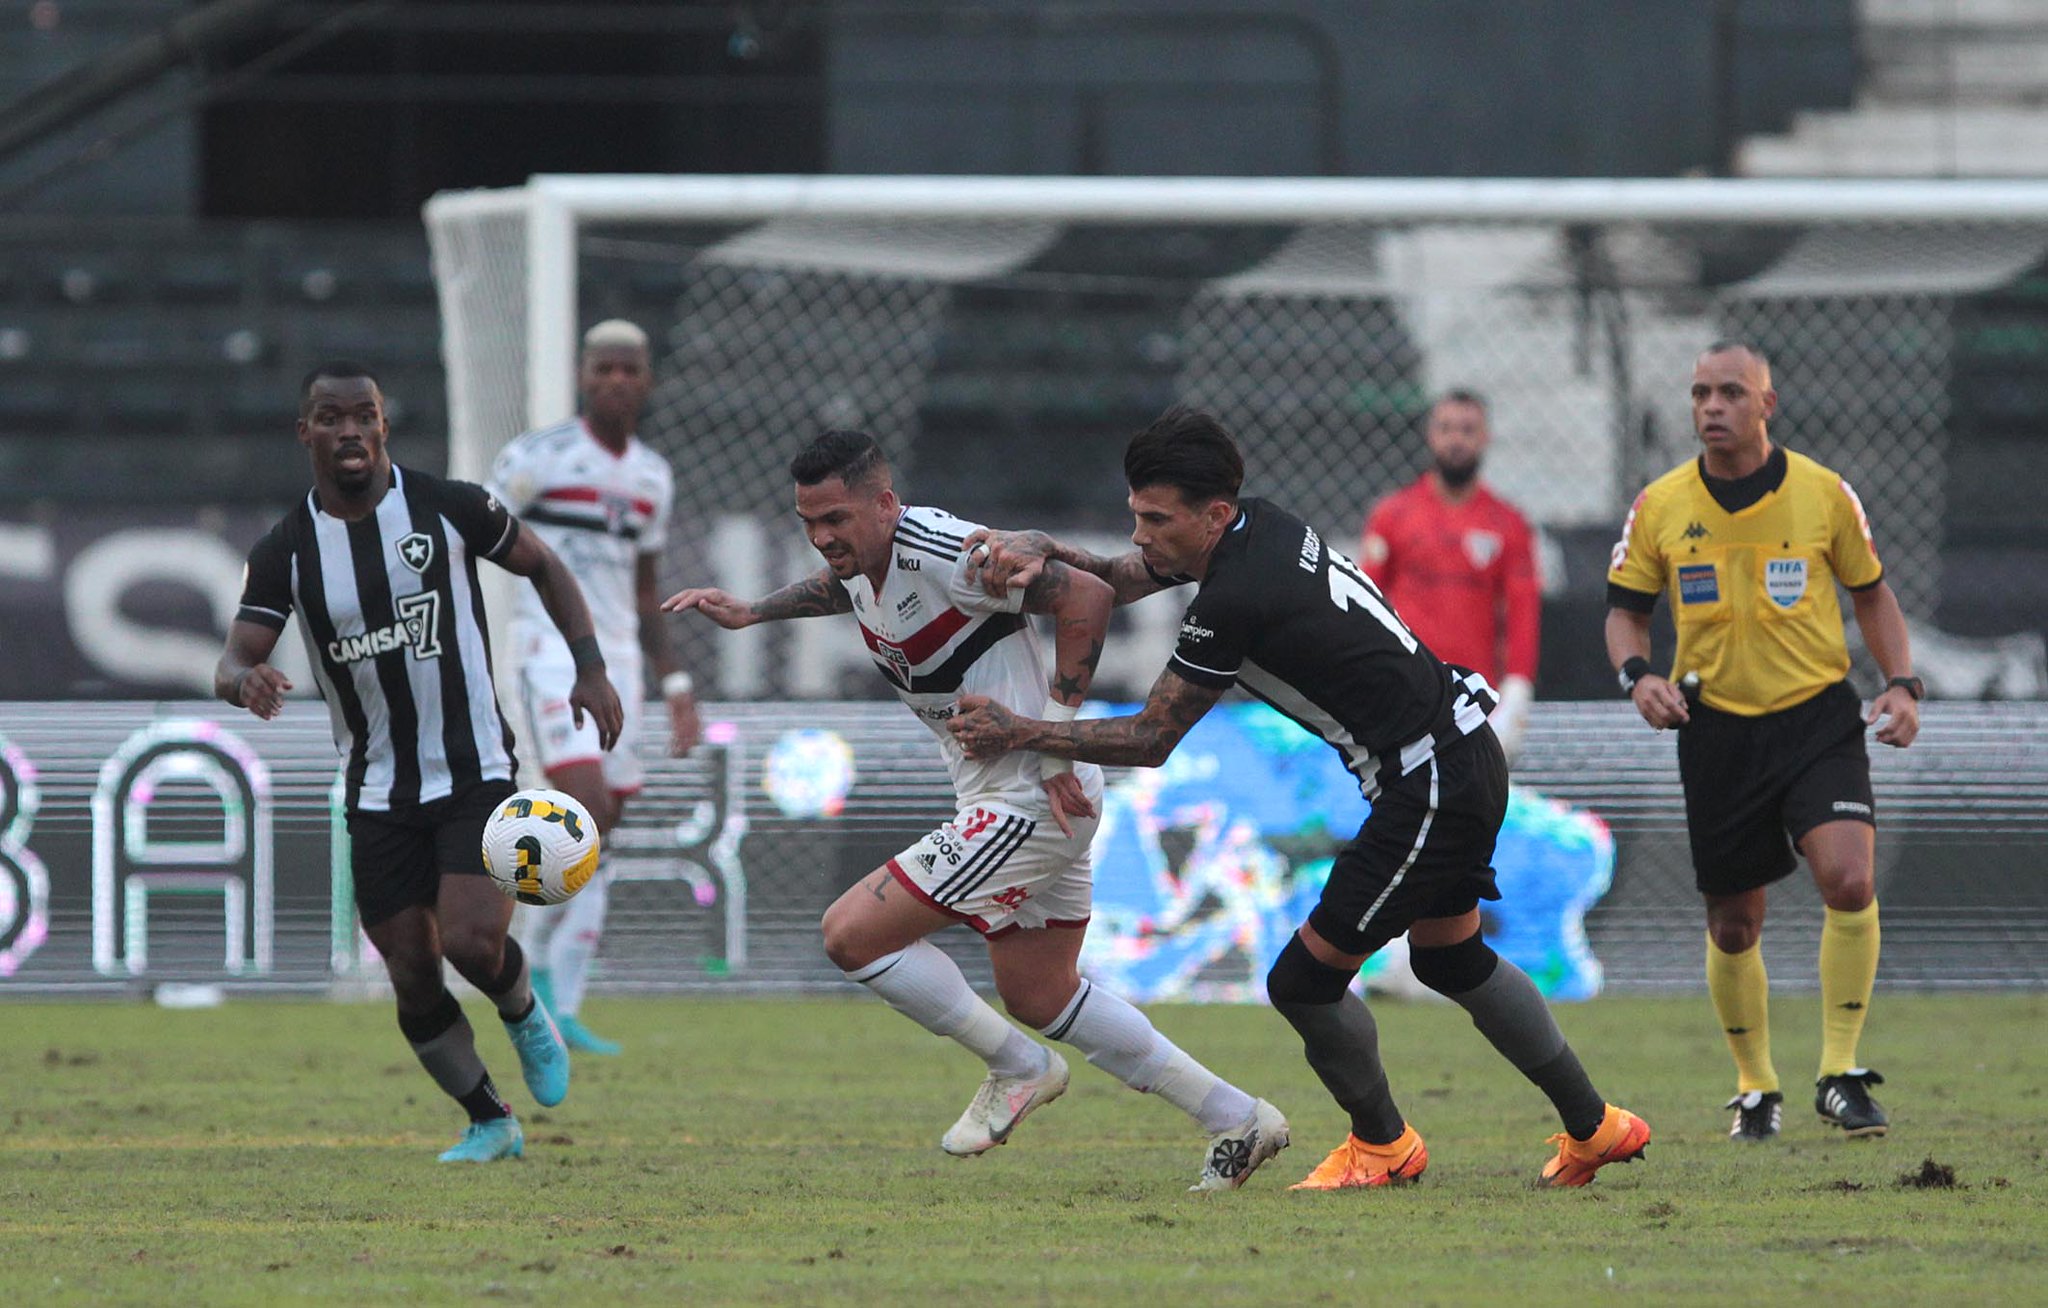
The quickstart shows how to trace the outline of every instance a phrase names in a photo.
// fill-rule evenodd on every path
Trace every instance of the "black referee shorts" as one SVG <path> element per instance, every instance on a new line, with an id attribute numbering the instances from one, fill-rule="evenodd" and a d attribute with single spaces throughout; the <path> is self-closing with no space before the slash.
<path id="1" fill-rule="evenodd" d="M 1735 715 L 1694 703 L 1689 723 L 1679 731 L 1678 750 L 1697 889 L 1704 895 L 1742 894 L 1783 878 L 1796 868 L 1795 843 L 1815 827 L 1837 819 L 1876 823 L 1861 700 L 1845 680 L 1786 710 L 1757 716 Z"/>
<path id="2" fill-rule="evenodd" d="M 1482 727 L 1399 779 L 1384 785 L 1358 835 L 1337 855 L 1322 896 L 1308 920 L 1318 935 L 1345 954 L 1370 955 L 1419 920 L 1462 915 L 1481 901 L 1500 898 L 1490 861 L 1507 807 L 1508 768 L 1498 739 L 1489 727 Z"/>
<path id="3" fill-rule="evenodd" d="M 517 791 L 511 781 L 483 780 L 438 800 L 384 812 L 352 811 L 346 815 L 351 844 L 351 869 L 358 912 L 364 927 L 375 926 L 411 906 L 435 903 L 443 873 L 486 875 L 481 853 L 482 830 L 496 808 Z"/>

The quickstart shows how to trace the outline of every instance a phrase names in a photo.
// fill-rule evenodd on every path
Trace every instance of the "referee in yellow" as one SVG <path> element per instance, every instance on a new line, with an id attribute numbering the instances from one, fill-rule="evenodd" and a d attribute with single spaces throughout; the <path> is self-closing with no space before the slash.
<path id="1" fill-rule="evenodd" d="M 1815 1103 L 1821 1119 L 1855 1137 L 1883 1136 L 1889 1120 L 1868 1090 L 1883 1078 L 1856 1063 L 1857 1045 L 1873 990 L 1880 938 L 1873 874 L 1875 817 L 1864 731 L 1873 722 L 1882 743 L 1904 748 L 1917 736 L 1922 685 L 1913 675 L 1907 625 L 1876 553 L 1861 504 L 1845 480 L 1809 458 L 1774 446 L 1766 427 L 1778 407 L 1767 358 L 1752 344 L 1720 340 L 1697 358 L 1691 388 L 1692 416 L 1704 453 L 1653 481 L 1635 500 L 1610 563 L 1605 641 L 1624 690 L 1652 728 L 1680 728 L 1678 751 L 1696 882 L 1707 907 L 1707 983 L 1739 1074 L 1731 1138 L 1754 1142 L 1775 1139 L 1783 1117 L 1780 1083 L 1770 1055 L 1767 978 L 1759 947 L 1768 886 L 1790 874 L 1803 853 L 1826 907 L 1819 956 L 1824 1018 Z M 1835 582 L 1848 588 L 1860 631 L 1888 682 L 1866 715 L 1846 678 L 1850 665 Z M 1676 619 L 1678 684 L 1650 670 L 1650 617 L 1660 592 L 1669 596 Z"/>

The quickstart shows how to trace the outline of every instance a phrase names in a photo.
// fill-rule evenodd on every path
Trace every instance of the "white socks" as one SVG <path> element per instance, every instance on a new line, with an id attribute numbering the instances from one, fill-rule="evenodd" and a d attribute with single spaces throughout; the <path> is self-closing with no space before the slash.
<path id="1" fill-rule="evenodd" d="M 1086 1060 L 1141 1093 L 1153 1093 L 1197 1119 L 1212 1134 L 1237 1128 L 1253 1115 L 1256 1101 L 1243 1091 L 1217 1077 L 1158 1032 L 1142 1012 L 1119 997 L 1084 979 L 1067 1008 L 1041 1033 L 1070 1044 L 1083 1053 Z"/>
<path id="2" fill-rule="evenodd" d="M 982 999 L 971 989 L 955 962 L 927 940 L 921 940 L 844 976 L 869 988 L 894 1009 L 935 1034 L 955 1040 L 986 1062 L 994 1075 L 1025 1079 L 1045 1070 L 1047 1053 Z"/>
<path id="3" fill-rule="evenodd" d="M 544 928 L 536 950 L 536 966 L 546 967 L 550 974 L 556 1016 L 574 1016 L 580 1009 L 606 918 L 610 878 L 608 865 L 602 860 L 588 884 L 566 903 L 547 912 L 553 920 Z"/>

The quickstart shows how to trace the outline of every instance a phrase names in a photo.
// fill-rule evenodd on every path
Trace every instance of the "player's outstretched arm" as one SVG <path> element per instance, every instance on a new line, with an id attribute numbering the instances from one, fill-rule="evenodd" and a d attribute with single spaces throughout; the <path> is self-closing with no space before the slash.
<path id="1" fill-rule="evenodd" d="M 594 632 L 594 624 L 580 587 L 558 556 L 533 531 L 521 530 L 500 563 L 509 571 L 531 580 L 547 614 L 568 643 L 577 674 L 569 698 L 574 722 L 580 729 L 585 711 L 592 714 L 598 726 L 600 747 L 608 752 L 616 742 L 623 725 L 623 709 L 619 696 L 607 677 L 605 663 Z"/>
<path id="2" fill-rule="evenodd" d="M 1111 557 L 1099 556 L 1058 541 L 1040 530 L 1011 532 L 982 528 L 968 534 L 963 542 L 968 556 L 968 579 L 981 585 L 989 594 L 1000 597 L 1009 590 L 1028 586 L 1039 576 L 1046 561 L 1054 560 L 1110 583 L 1116 605 L 1125 605 L 1169 587 L 1146 569 L 1138 550 Z"/>
<path id="3" fill-rule="evenodd" d="M 1893 680 L 1913 677 L 1909 632 L 1901 609 L 1888 583 L 1881 580 L 1874 586 L 1850 592 L 1859 630 L 1888 683 L 1883 692 L 1871 703 L 1865 720 L 1870 723 L 1889 718 L 1875 733 L 1878 741 L 1901 749 L 1910 745 L 1918 734 L 1920 702 L 1905 687 L 1889 684 Z"/>
<path id="4" fill-rule="evenodd" d="M 653 554 L 639 554 L 635 566 L 635 602 L 638 633 L 643 654 L 668 711 L 670 722 L 670 756 L 685 757 L 701 738 L 701 725 L 694 695 L 694 683 L 675 658 L 671 648 L 666 625 L 659 620 L 658 582 Z"/>
<path id="5" fill-rule="evenodd" d="M 699 612 L 727 630 L 736 630 L 765 622 L 852 612 L 850 593 L 833 577 L 829 569 L 823 570 L 750 603 L 717 588 L 689 588 L 673 594 L 659 605 L 662 611 L 670 613 Z"/>
<path id="6" fill-rule="evenodd" d="M 1630 693 L 1632 702 L 1645 721 L 1658 730 L 1684 725 L 1690 718 L 1684 695 L 1666 678 L 1645 670 L 1640 672 Z M 1611 664 L 1619 674 L 1635 659 L 1647 664 L 1650 651 L 1651 615 L 1617 607 L 1609 607 L 1605 623 L 1605 639 Z"/>
<path id="7" fill-rule="evenodd" d="M 1055 669 L 1044 712 L 1049 721 L 1072 721 L 1084 700 L 1103 648 L 1115 596 L 1106 581 L 1048 559 L 1038 577 L 1026 587 L 1021 605 L 1027 612 L 1050 614 L 1055 624 Z M 1073 835 L 1070 816 L 1093 817 L 1097 811 L 1073 773 L 1072 760 L 1041 755 L 1042 781 L 1054 819 L 1065 835 Z"/>
<path id="8" fill-rule="evenodd" d="M 1139 714 L 1061 723 L 1022 718 L 984 696 L 962 695 L 958 712 L 947 724 L 952 735 L 970 757 L 987 758 L 1022 749 L 1077 760 L 1116 765 L 1156 767 L 1162 764 L 1190 728 L 1219 700 L 1225 688 L 1199 686 L 1168 669 L 1160 675 Z"/>
<path id="9" fill-rule="evenodd" d="M 232 623 L 223 655 L 217 664 L 214 677 L 214 694 L 230 705 L 246 708 L 260 719 L 271 720 L 282 710 L 284 694 L 293 688 L 288 679 L 268 662 L 279 637 L 279 631 L 257 623 L 237 620 Z"/>

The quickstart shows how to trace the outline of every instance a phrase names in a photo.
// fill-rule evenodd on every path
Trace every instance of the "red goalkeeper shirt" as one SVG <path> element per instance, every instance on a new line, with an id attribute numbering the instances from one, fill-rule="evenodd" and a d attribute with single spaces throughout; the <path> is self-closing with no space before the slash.
<path id="1" fill-rule="evenodd" d="M 1370 513 L 1363 536 L 1359 560 L 1415 635 L 1440 659 L 1473 669 L 1498 686 L 1503 675 L 1534 679 L 1539 661 L 1540 589 L 1529 526 L 1520 513 L 1481 482 L 1461 504 L 1446 502 L 1433 476 L 1428 475 L 1381 501 Z"/>

